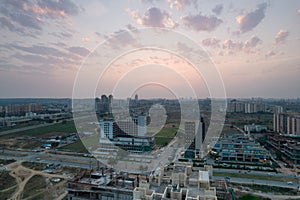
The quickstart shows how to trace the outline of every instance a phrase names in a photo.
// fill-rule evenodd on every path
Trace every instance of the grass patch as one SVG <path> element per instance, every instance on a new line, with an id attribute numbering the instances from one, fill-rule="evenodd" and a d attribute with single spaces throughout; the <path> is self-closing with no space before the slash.
<path id="1" fill-rule="evenodd" d="M 16 185 L 16 182 L 15 178 L 8 174 L 10 173 L 8 172 L 3 171 L 0 175 L 0 190 L 3 190 L 11 187 L 15 185 Z"/>
<path id="2" fill-rule="evenodd" d="M 40 192 L 46 188 L 46 182 L 44 177 L 40 175 L 34 175 L 27 183 L 24 188 L 23 198 L 31 197 Z"/>
<path id="3" fill-rule="evenodd" d="M 0 159 L 0 164 L 7 165 L 16 161 L 17 160 L 11 159 L 6 160 L 4 159 Z"/>
<path id="4" fill-rule="evenodd" d="M 22 166 L 26 167 L 27 168 L 40 171 L 44 169 L 45 169 L 45 168 L 47 164 L 43 163 L 39 163 L 33 162 L 24 161 L 23 163 L 22 161 Z"/>
<path id="5" fill-rule="evenodd" d="M 272 193 L 278 195 L 289 195 L 293 196 L 298 194 L 297 193 L 296 189 L 289 188 L 285 188 L 274 186 L 263 185 L 251 184 L 242 184 L 242 186 L 242 187 L 246 187 L 254 191 L 259 191 L 263 193 Z M 232 183 L 233 186 L 239 188 L 241 185 L 241 184 L 237 183 Z"/>
<path id="6" fill-rule="evenodd" d="M 69 121 L 65 123 L 59 123 L 43 127 L 41 127 L 33 129 L 17 132 L 2 136 L 4 138 L 10 138 L 18 136 L 40 136 L 44 134 L 53 132 L 72 133 L 77 132 L 75 125 L 73 121 Z"/>
<path id="7" fill-rule="evenodd" d="M 64 173 L 76 175 L 77 174 L 83 169 L 79 168 L 66 166 L 63 166 L 62 169 L 63 174 Z"/>
<path id="8" fill-rule="evenodd" d="M 157 137 L 161 137 L 170 138 L 174 138 L 177 132 L 178 128 L 179 127 L 165 127 L 161 129 L 160 132 L 159 132 L 154 136 Z"/>
<path id="9" fill-rule="evenodd" d="M 226 123 L 232 124 L 238 126 L 239 128 L 243 128 L 245 124 L 262 124 L 266 125 L 269 129 L 272 129 L 273 127 L 273 114 L 271 113 L 230 113 L 228 112 L 226 115 Z"/>
<path id="10" fill-rule="evenodd" d="M 81 140 L 79 140 L 75 142 L 64 146 L 59 148 L 59 150 L 65 151 L 69 151 L 81 153 L 88 153 L 88 151 L 83 144 Z"/>
<path id="11" fill-rule="evenodd" d="M 175 137 L 177 133 L 178 127 L 174 126 L 176 127 L 166 127 L 162 128 L 162 130 L 155 135 L 155 141 L 156 145 L 161 146 L 165 146 Z"/>
<path id="12" fill-rule="evenodd" d="M 155 137 L 155 141 L 156 145 L 161 146 L 166 146 L 173 138 L 158 137 Z"/>
<path id="13" fill-rule="evenodd" d="M 278 177 L 270 176 L 257 175 L 245 174 L 240 173 L 240 174 L 233 173 L 219 172 L 214 172 L 213 175 L 216 176 L 226 177 L 226 176 L 238 178 L 257 179 L 255 180 L 264 180 L 279 181 L 284 182 L 293 181 L 297 181 L 297 179 L 291 178 Z"/>
<path id="14" fill-rule="evenodd" d="M 245 194 L 247 195 L 243 195 L 240 199 L 241 200 L 263 200 L 266 198 L 260 198 L 262 197 L 255 196 L 251 194 Z"/>
<path id="15" fill-rule="evenodd" d="M 2 191 L 0 189 L 0 199 L 8 199 L 12 196 L 16 189 L 16 187 L 17 186 L 13 187 L 8 190 Z"/>

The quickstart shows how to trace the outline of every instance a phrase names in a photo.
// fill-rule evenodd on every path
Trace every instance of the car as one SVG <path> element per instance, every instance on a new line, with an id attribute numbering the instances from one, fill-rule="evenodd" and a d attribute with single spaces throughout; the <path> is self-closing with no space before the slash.
<path id="1" fill-rule="evenodd" d="M 293 182 L 289 181 L 291 182 L 287 182 L 288 185 L 293 185 Z"/>

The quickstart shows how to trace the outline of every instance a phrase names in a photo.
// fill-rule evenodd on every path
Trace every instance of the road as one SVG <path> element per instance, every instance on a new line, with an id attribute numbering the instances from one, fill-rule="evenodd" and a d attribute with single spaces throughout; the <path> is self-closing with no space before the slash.
<path id="1" fill-rule="evenodd" d="M 90 163 L 93 163 L 94 168 L 97 163 L 97 160 L 93 158 L 79 156 L 63 155 L 56 154 L 52 154 L 45 152 L 25 152 L 6 150 L 2 150 L 0 155 L 0 159 L 13 159 L 17 161 L 25 161 L 41 163 L 45 163 L 49 164 L 54 163 L 60 164 L 64 166 L 77 167 L 89 169 L 90 167 Z"/>
<path id="2" fill-rule="evenodd" d="M 213 171 L 216 172 L 233 173 L 240 174 L 238 173 L 252 175 L 266 176 L 270 176 L 286 178 L 296 178 L 297 176 L 291 174 L 279 173 L 272 172 L 256 171 L 252 170 L 249 172 L 248 170 L 232 169 L 216 168 L 214 168 Z"/>
<path id="3" fill-rule="evenodd" d="M 0 159 L 13 159 L 19 161 L 26 161 L 44 163 L 50 164 L 51 163 L 61 164 L 63 166 L 76 167 L 88 169 L 92 166 L 94 169 L 97 165 L 97 160 L 94 158 L 85 157 L 81 156 L 66 155 L 56 154 L 51 154 L 47 152 L 26 152 L 6 150 L 0 152 Z M 264 185 L 277 186 L 291 188 L 295 188 L 300 187 L 300 182 L 289 185 L 285 182 L 276 181 L 268 180 L 262 180 L 243 178 L 239 178 L 231 177 L 231 182 L 244 183 L 252 183 Z M 269 174 L 265 172 L 251 171 L 250 172 L 242 170 L 226 169 L 214 169 L 214 172 L 219 172 L 236 173 L 238 174 L 240 170 L 242 173 L 247 172 L 247 174 L 260 175 L 268 175 L 276 177 L 291 178 L 295 178 L 295 176 L 287 174 L 277 173 L 279 174 L 273 173 Z M 220 177 L 214 176 L 213 179 L 224 179 L 224 177 Z"/>
<path id="4" fill-rule="evenodd" d="M 298 189 L 296 188 L 300 187 L 300 183 L 293 183 L 293 185 L 289 185 L 285 182 L 278 181 L 266 180 L 262 180 L 254 179 L 242 178 L 232 177 L 231 176 L 230 181 L 234 183 L 249 184 L 265 185 L 270 186 L 270 189 L 273 186 L 289 188 L 291 188 Z M 213 180 L 217 180 L 224 179 L 224 177 L 218 176 L 213 176 Z"/>

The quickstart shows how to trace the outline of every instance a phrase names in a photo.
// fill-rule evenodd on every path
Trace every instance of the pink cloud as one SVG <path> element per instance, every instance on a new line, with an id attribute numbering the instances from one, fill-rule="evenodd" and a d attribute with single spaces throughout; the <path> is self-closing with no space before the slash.
<path id="1" fill-rule="evenodd" d="M 218 47 L 220 46 L 220 40 L 214 37 L 210 38 L 207 38 L 202 40 L 202 44 L 205 46 Z"/>
<path id="2" fill-rule="evenodd" d="M 208 16 L 202 15 L 201 13 L 197 15 L 189 15 L 182 17 L 182 19 L 184 23 L 187 27 L 191 28 L 197 31 L 206 31 L 210 32 L 216 29 L 223 21 L 220 19 L 214 16 Z"/>
<path id="3" fill-rule="evenodd" d="M 167 0 L 170 4 L 170 8 L 176 8 L 177 10 L 181 10 L 185 8 L 183 7 L 190 6 L 191 4 L 196 7 L 197 7 L 197 0 L 177 0 L 171 1 L 173 0 Z"/>
<path id="4" fill-rule="evenodd" d="M 239 24 L 241 32 L 246 32 L 250 31 L 258 25 L 262 20 L 265 16 L 265 11 L 267 7 L 267 4 L 265 3 L 261 4 L 260 4 L 257 9 L 251 12 L 245 13 L 247 14 L 237 16 L 236 18 L 236 22 Z"/>
<path id="5" fill-rule="evenodd" d="M 136 11 L 132 11 L 130 12 L 131 16 L 135 19 L 138 24 L 150 27 L 172 28 L 174 28 L 178 26 L 178 23 L 173 20 L 171 14 L 156 7 L 152 7 L 148 9 L 143 16 L 140 16 L 138 12 Z"/>
<path id="6" fill-rule="evenodd" d="M 276 44 L 280 44 L 285 43 L 286 40 L 289 35 L 289 32 L 285 30 L 278 30 L 280 31 L 276 34 L 275 38 L 275 42 Z"/>

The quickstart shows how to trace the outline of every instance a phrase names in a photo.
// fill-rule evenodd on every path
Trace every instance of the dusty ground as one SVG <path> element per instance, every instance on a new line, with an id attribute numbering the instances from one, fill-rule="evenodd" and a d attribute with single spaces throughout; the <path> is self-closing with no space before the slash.
<path id="1" fill-rule="evenodd" d="M 0 149 L 10 149 L 14 150 L 19 149 L 33 149 L 37 147 L 40 147 L 42 143 L 36 140 L 31 140 L 19 138 L 10 138 L 8 139 L 0 139 Z"/>
<path id="2" fill-rule="evenodd" d="M 15 190 L 12 195 L 9 199 L 17 200 L 20 199 L 62 199 L 67 195 L 66 187 L 66 183 L 67 177 L 64 175 L 55 174 L 51 174 L 45 173 L 41 171 L 38 171 L 24 167 L 20 162 L 15 162 L 6 166 L 10 169 L 10 175 L 15 178 L 17 184 L 4 190 L 8 190 L 15 187 Z M 50 180 L 53 178 L 59 178 L 62 180 L 58 183 L 54 183 Z M 33 181 L 30 182 L 31 179 L 36 180 L 37 176 L 42 183 L 37 183 Z M 45 184 L 46 188 L 38 188 L 39 186 Z M 31 189 L 33 191 L 24 190 L 26 187 Z M 26 191 L 26 198 L 22 197 Z"/>

